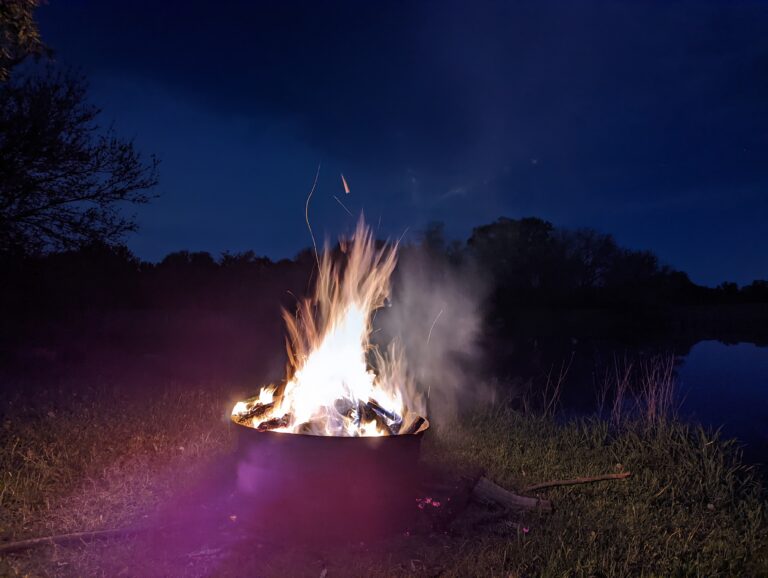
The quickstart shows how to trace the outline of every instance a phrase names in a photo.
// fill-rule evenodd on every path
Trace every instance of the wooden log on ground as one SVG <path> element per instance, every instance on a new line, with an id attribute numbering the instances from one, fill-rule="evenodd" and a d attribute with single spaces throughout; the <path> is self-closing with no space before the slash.
<path id="1" fill-rule="evenodd" d="M 97 539 L 102 539 L 124 537 L 147 531 L 150 528 L 136 527 L 131 528 L 122 528 L 64 534 L 28 539 L 4 544 L 0 544 L 0 554 L 8 554 L 22 551 L 37 547 L 56 544 L 61 545 L 78 542 L 88 542 Z"/>
<path id="2" fill-rule="evenodd" d="M 583 484 L 601 481 L 612 480 L 618 480 L 625 479 L 631 476 L 631 472 L 624 472 L 622 473 L 608 474 L 589 477 L 584 477 L 562 480 L 555 480 L 532 485 L 525 487 L 522 491 L 527 493 L 546 488 L 559 486 Z"/>
<path id="3" fill-rule="evenodd" d="M 528 511 L 535 510 L 546 512 L 552 512 L 552 504 L 550 501 L 531 497 L 518 495 L 503 488 L 485 477 L 481 477 L 475 486 L 472 493 L 472 498 L 476 501 L 484 505 L 497 506 L 510 510 L 524 510 Z"/>

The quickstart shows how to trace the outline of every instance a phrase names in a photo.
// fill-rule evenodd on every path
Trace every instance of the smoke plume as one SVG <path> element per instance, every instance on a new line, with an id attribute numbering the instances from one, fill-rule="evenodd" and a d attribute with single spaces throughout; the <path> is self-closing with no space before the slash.
<path id="1" fill-rule="evenodd" d="M 459 411 L 490 400 L 492 393 L 483 380 L 480 341 L 482 333 L 482 305 L 487 292 L 487 284 L 477 267 L 466 257 L 460 260 L 449 260 L 443 252 L 436 252 L 423 245 L 402 248 L 393 280 L 393 292 L 389 307 L 378 312 L 375 325 L 380 331 L 377 341 L 398 340 L 404 348 L 409 371 L 428 399 L 429 417 L 434 425 L 441 425 L 456 417 Z"/>

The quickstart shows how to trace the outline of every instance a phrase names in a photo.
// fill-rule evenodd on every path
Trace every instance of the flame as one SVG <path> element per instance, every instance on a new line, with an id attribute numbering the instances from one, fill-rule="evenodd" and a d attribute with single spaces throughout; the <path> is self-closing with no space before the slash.
<path id="1" fill-rule="evenodd" d="M 396 434 L 424 413 L 424 402 L 408 373 L 402 349 L 394 341 L 382 353 L 371 341 L 374 312 L 385 305 L 390 293 L 390 278 L 397 262 L 397 244 L 386 244 L 378 248 L 370 230 L 361 217 L 351 242 L 341 241 L 339 254 L 335 258 L 327 246 L 320 260 L 317 280 L 313 296 L 300 302 L 295 316 L 283 311 L 287 332 L 286 344 L 289 362 L 286 382 L 279 387 L 271 386 L 263 388 L 256 397 L 237 402 L 232 411 L 233 420 L 244 425 L 273 431 L 333 436 L 379 436 Z"/>

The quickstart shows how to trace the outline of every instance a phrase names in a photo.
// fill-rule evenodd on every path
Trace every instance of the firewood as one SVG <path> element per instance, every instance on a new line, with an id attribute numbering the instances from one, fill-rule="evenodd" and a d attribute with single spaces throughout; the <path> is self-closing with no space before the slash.
<path id="1" fill-rule="evenodd" d="M 396 431 L 393 431 L 392 427 L 388 424 L 384 417 L 375 412 L 371 412 L 379 430 L 384 431 L 388 435 L 397 435 Z"/>
<path id="2" fill-rule="evenodd" d="M 387 420 L 393 422 L 400 421 L 398 415 L 382 407 L 375 399 L 369 398 L 366 406 L 379 415 L 383 417 Z"/>
<path id="3" fill-rule="evenodd" d="M 386 418 L 373 407 L 370 403 L 360 402 L 357 409 L 358 417 L 358 424 L 363 423 L 375 422 L 378 430 L 385 432 L 386 435 L 395 435 Z"/>
<path id="4" fill-rule="evenodd" d="M 317 434 L 315 426 L 312 421 L 308 421 L 301 424 L 296 428 L 296 433 L 300 434 L 309 435 L 315 435 Z"/>
<path id="5" fill-rule="evenodd" d="M 424 417 L 418 416 L 408 427 L 403 430 L 401 430 L 399 435 L 409 435 L 417 433 L 419 429 L 425 421 Z"/>
<path id="6" fill-rule="evenodd" d="M 273 410 L 274 408 L 274 403 L 270 403 L 266 404 L 256 403 L 245 412 L 237 415 L 238 419 L 243 421 L 250 420 L 255 417 L 259 417 Z"/>
<path id="7" fill-rule="evenodd" d="M 505 489 L 486 478 L 482 477 L 475 486 L 472 493 L 472 498 L 478 502 L 487 505 L 496 505 L 511 510 L 540 510 L 546 512 L 552 512 L 552 505 L 550 501 L 541 499 L 518 495 Z"/>
<path id="8" fill-rule="evenodd" d="M 286 427 L 289 425 L 291 418 L 291 414 L 286 414 L 279 418 L 273 418 L 265 421 L 259 424 L 256 429 L 261 432 L 277 429 L 282 427 Z"/>
<path id="9" fill-rule="evenodd" d="M 368 422 L 373 421 L 377 419 L 377 417 L 382 417 L 367 403 L 363 402 L 359 402 L 357 407 L 357 411 L 359 422 Z"/>
<path id="10" fill-rule="evenodd" d="M 341 415 L 347 418 L 351 418 L 353 413 L 357 406 L 352 403 L 352 401 L 346 398 L 341 399 L 337 399 L 334 403 L 334 409 Z"/>

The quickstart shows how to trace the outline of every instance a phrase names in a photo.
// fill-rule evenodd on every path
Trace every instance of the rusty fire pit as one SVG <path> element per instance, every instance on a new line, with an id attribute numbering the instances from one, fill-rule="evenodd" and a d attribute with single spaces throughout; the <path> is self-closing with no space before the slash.
<path id="1" fill-rule="evenodd" d="M 334 540 L 353 540 L 366 539 L 404 529 L 416 509 L 418 464 L 422 436 L 429 426 L 426 420 L 415 434 L 372 437 L 347 437 L 319 436 L 258 430 L 238 424 L 237 485 L 239 499 L 253 508 L 251 518 L 256 525 L 273 535 L 319 542 Z"/>
<path id="2" fill-rule="evenodd" d="M 255 396 L 236 402 L 231 417 L 238 429 L 237 486 L 241 501 L 253 509 L 246 519 L 262 526 L 272 536 L 279 534 L 316 541 L 339 538 L 360 539 L 404 527 L 410 512 L 414 511 L 418 484 L 417 468 L 421 438 L 430 425 L 425 419 L 426 399 L 408 366 L 402 344 L 394 338 L 383 348 L 372 342 L 374 313 L 388 302 L 391 278 L 397 259 L 396 244 L 379 245 L 361 217 L 352 240 L 341 242 L 338 256 L 326 250 L 321 259 L 316 253 L 318 270 L 313 295 L 298 302 L 295 315 L 284 311 L 288 365 L 284 381 L 264 386 Z"/>

